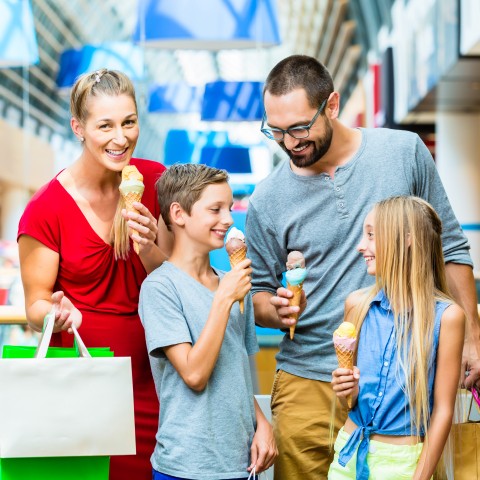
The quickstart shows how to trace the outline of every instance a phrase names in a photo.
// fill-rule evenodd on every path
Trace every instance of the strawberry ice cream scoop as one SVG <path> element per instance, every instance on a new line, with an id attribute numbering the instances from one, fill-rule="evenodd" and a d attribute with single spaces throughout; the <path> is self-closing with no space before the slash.
<path id="1" fill-rule="evenodd" d="M 305 259 L 302 253 L 298 251 L 293 251 L 288 254 L 286 265 L 288 271 L 297 268 L 305 268 Z"/>

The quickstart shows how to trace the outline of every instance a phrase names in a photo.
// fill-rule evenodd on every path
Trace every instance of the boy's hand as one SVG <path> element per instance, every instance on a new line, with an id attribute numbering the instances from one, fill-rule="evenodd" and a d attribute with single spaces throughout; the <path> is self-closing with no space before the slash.
<path id="1" fill-rule="evenodd" d="M 232 268 L 232 270 L 226 273 L 220 282 L 216 293 L 223 298 L 229 298 L 233 303 L 244 298 L 251 288 L 251 280 L 252 268 L 250 267 L 251 263 L 251 259 L 245 259 Z"/>
<path id="2" fill-rule="evenodd" d="M 359 369 L 354 365 L 353 370 L 342 368 L 338 368 L 332 372 L 332 379 L 331 383 L 334 391 L 339 399 L 346 399 L 347 396 L 351 394 L 352 396 L 352 403 L 354 404 L 358 396 L 359 389 L 358 387 L 360 375 Z"/>
<path id="3" fill-rule="evenodd" d="M 255 465 L 256 471 L 256 475 L 266 470 L 272 466 L 278 454 L 278 450 L 275 441 L 271 425 L 266 421 L 264 422 L 259 422 L 252 442 L 251 450 L 251 464 L 246 470 L 250 472 Z"/>

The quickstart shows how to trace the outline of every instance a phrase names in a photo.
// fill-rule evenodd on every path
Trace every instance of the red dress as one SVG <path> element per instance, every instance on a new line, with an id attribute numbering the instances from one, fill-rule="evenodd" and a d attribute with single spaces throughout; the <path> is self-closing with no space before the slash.
<path id="1" fill-rule="evenodd" d="M 75 201 L 55 177 L 37 192 L 27 206 L 19 224 L 18 238 L 23 234 L 33 237 L 60 255 L 59 269 L 54 291 L 62 290 L 65 294 L 81 312 L 83 317 L 80 333 L 87 346 L 110 346 L 116 356 L 131 356 L 132 363 L 134 394 L 137 456 L 111 457 L 110 480 L 150 480 L 152 476 L 150 457 L 154 449 L 159 407 L 150 368 L 144 333 L 137 311 L 140 287 L 146 276 L 146 272 L 131 243 L 130 255 L 127 260 L 115 260 L 112 246 L 106 243 L 95 233 Z M 160 216 L 160 211 L 156 196 L 155 183 L 166 168 L 160 163 L 132 158 L 131 164 L 136 166 L 144 177 L 145 190 L 142 201 L 156 219 Z M 58 346 L 72 346 L 73 336 L 63 331 L 51 343 Z"/>

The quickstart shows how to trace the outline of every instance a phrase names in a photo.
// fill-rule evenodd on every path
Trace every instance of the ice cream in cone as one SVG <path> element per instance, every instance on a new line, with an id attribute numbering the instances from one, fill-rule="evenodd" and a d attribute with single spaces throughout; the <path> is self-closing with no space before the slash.
<path id="1" fill-rule="evenodd" d="M 305 260 L 303 254 L 298 251 L 293 251 L 288 254 L 286 266 L 288 271 L 285 274 L 287 285 L 287 289 L 293 293 L 293 297 L 290 301 L 290 306 L 300 306 L 303 288 L 303 283 L 306 277 L 307 271 L 305 267 Z M 296 325 L 297 324 L 290 326 L 290 339 L 293 339 Z M 292 315 L 298 322 L 298 313 Z"/>
<path id="2" fill-rule="evenodd" d="M 144 191 L 143 176 L 134 165 L 128 165 L 122 169 L 122 181 L 120 184 L 119 189 L 125 203 L 126 210 L 132 212 L 138 212 L 133 205 L 134 202 L 141 202 L 142 196 Z M 139 246 L 137 242 L 134 242 L 134 249 L 137 254 L 139 253 Z"/>
<path id="3" fill-rule="evenodd" d="M 232 227 L 228 233 L 226 240 L 225 246 L 227 253 L 229 257 L 230 264 L 232 268 L 242 261 L 246 258 L 247 248 L 245 241 L 245 237 L 242 231 L 234 227 Z M 243 315 L 244 311 L 244 301 L 242 298 L 239 302 L 240 311 Z"/>
<path id="4" fill-rule="evenodd" d="M 356 326 L 349 322 L 343 322 L 333 334 L 333 339 L 339 367 L 353 370 L 353 361 L 355 348 L 357 337 Z M 348 395 L 346 400 L 349 408 L 352 408 L 352 396 Z"/>

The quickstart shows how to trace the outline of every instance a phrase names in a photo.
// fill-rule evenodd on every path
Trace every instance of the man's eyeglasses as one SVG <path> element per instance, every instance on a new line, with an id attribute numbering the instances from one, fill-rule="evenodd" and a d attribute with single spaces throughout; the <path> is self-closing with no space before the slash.
<path id="1" fill-rule="evenodd" d="M 266 128 L 264 127 L 266 119 L 266 112 L 264 112 L 260 131 L 268 138 L 277 141 L 282 141 L 287 133 L 293 138 L 298 139 L 307 138 L 309 135 L 309 131 L 312 127 L 325 106 L 328 99 L 325 99 L 320 106 L 315 115 L 309 124 L 304 126 L 297 126 L 289 128 L 285 130 L 278 128 Z"/>

